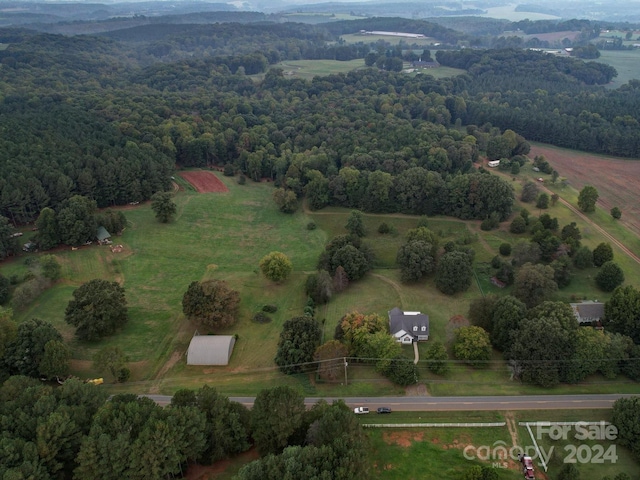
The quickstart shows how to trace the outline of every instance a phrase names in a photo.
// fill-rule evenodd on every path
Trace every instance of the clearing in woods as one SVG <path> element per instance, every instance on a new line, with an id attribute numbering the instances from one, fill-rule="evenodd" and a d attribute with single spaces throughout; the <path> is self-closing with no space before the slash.
<path id="1" fill-rule="evenodd" d="M 192 185 L 198 193 L 219 193 L 228 192 L 228 188 L 224 184 L 214 173 L 202 170 L 198 170 L 194 171 L 190 171 L 180 172 L 179 175 Z"/>

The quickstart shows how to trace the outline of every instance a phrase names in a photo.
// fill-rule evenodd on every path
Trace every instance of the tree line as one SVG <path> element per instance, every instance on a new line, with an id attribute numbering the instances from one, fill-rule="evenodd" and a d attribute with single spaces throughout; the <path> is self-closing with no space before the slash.
<path id="1" fill-rule="evenodd" d="M 5 478 L 72 479 L 100 479 L 123 478 L 155 480 L 183 475 L 193 463 L 210 464 L 245 451 L 254 446 L 262 457 L 244 466 L 236 478 L 243 480 L 293 478 L 367 479 L 370 474 L 367 440 L 359 423 L 349 408 L 341 400 L 330 405 L 321 401 L 307 411 L 302 394 L 288 387 L 277 387 L 260 391 L 251 410 L 206 386 L 195 391 L 184 389 L 175 393 L 169 406 L 162 408 L 150 399 L 131 394 L 116 395 L 107 400 L 107 393 L 97 386 L 70 379 L 55 388 L 29 377 L 13 376 L 0 386 L 0 417 L 3 427 L 0 454 L 0 474 Z"/>
<path id="2" fill-rule="evenodd" d="M 490 182 L 467 174 L 490 139 L 510 128 L 527 138 L 575 148 L 632 156 L 638 152 L 638 124 L 632 117 L 638 102 L 636 83 L 609 93 L 583 85 L 589 75 L 611 76 L 610 69 L 573 59 L 559 60 L 533 52 L 468 50 L 443 54 L 445 62 L 469 68 L 469 74 L 441 81 L 423 73 L 414 77 L 370 69 L 306 80 L 286 78 L 282 70 L 272 69 L 259 84 L 244 75 L 281 59 L 282 45 L 226 55 L 170 60 L 137 59 L 130 46 L 104 38 L 43 35 L 3 31 L 0 38 L 13 41 L 0 55 L 6 88 L 0 107 L 0 117 L 13 133 L 0 141 L 1 173 L 0 213 L 17 224 L 35 220 L 44 207 L 57 208 L 74 194 L 94 199 L 99 207 L 144 200 L 169 187 L 171 173 L 175 166 L 228 166 L 231 173 L 239 172 L 256 181 L 267 176 L 301 197 L 306 187 L 315 205 L 332 204 L 372 211 L 390 211 L 397 202 L 404 211 L 418 212 L 402 189 L 407 170 L 418 167 L 428 171 L 431 192 L 438 196 L 438 186 Z M 482 218 L 487 212 L 481 207 L 460 213 L 454 203 L 461 201 L 443 191 L 443 206 L 433 197 L 427 210 L 470 218 Z M 360 171 L 354 192 L 346 182 L 347 167 Z M 303 34 L 314 41 L 327 40 L 321 32 L 307 31 Z M 262 42 L 260 28 L 248 28 L 247 35 Z M 356 55 L 372 53 L 368 46 Z M 367 195 L 367 188 L 381 195 Z M 315 171 L 329 181 L 328 187 Z"/>

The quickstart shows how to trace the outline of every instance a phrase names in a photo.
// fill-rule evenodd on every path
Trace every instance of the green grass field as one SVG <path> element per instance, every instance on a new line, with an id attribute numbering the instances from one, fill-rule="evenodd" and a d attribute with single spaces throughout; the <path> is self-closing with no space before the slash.
<path id="1" fill-rule="evenodd" d="M 640 79 L 640 49 L 634 49 L 632 50 L 601 50 L 601 56 L 596 60 L 601 63 L 605 63 L 614 67 L 618 71 L 618 76 L 606 87 L 611 88 L 617 88 L 632 79 Z"/>
<path id="2" fill-rule="evenodd" d="M 301 78 L 309 80 L 316 76 L 323 76 L 340 73 L 346 73 L 350 71 L 366 67 L 362 58 L 349 61 L 321 60 L 291 60 L 277 64 L 277 68 L 282 68 L 286 77 L 292 77 Z"/>
<path id="3" fill-rule="evenodd" d="M 91 360 L 98 348 L 117 344 L 129 357 L 133 380 L 125 385 L 105 385 L 114 391 L 171 393 L 182 387 L 196 388 L 208 382 L 227 394 L 249 395 L 274 384 L 288 384 L 310 395 L 398 395 L 404 392 L 374 372 L 373 367 L 355 364 L 348 367 L 348 384 L 325 384 L 306 375 L 284 376 L 273 363 L 282 322 L 301 313 L 305 303 L 304 284 L 327 240 L 346 231 L 344 227 L 350 210 L 334 208 L 286 215 L 279 212 L 270 200 L 272 185 L 263 183 L 240 186 L 231 178 L 220 176 L 230 189 L 226 194 L 198 194 L 188 187 L 175 196 L 179 211 L 173 223 L 160 224 L 155 219 L 147 203 L 125 211 L 130 225 L 116 242 L 125 244 L 125 251 L 116 255 L 103 245 L 54 252 L 62 266 L 63 279 L 38 298 L 26 311 L 16 312 L 17 321 L 35 317 L 53 322 L 73 349 L 72 373 L 84 377 L 94 376 Z M 437 292 L 432 278 L 413 284 L 402 284 L 394 258 L 408 231 L 422 221 L 418 216 L 392 215 L 363 215 L 367 234 L 363 240 L 371 245 L 376 255 L 375 267 L 365 278 L 317 309 L 316 317 L 322 321 L 324 340 L 330 339 L 341 317 L 352 310 L 385 316 L 392 307 L 428 312 L 431 320 L 431 338 L 447 343 L 452 337 L 451 316 L 468 314 L 470 301 L 485 293 L 509 293 L 490 284 L 490 261 L 503 241 L 514 244 L 522 237 L 508 232 L 508 221 L 497 230 L 482 232 L 477 221 L 467 222 L 445 217 L 427 218 L 427 226 L 439 235 L 441 244 L 468 236 L 476 253 L 475 277 L 469 290 L 450 298 Z M 241 308 L 237 325 L 214 333 L 239 335 L 230 364 L 224 367 L 187 367 L 185 353 L 196 326 L 185 320 L 181 312 L 181 298 L 190 282 L 207 278 L 224 279 L 241 294 Z M 122 332 L 97 343 L 75 341 L 72 328 L 64 323 L 64 310 L 75 288 L 94 277 L 120 281 L 125 287 L 131 319 Z M 445 378 L 431 374 L 423 363 L 419 365 L 421 380 L 433 395 L 532 394 L 550 391 L 512 381 L 497 351 L 493 362 L 487 369 L 476 369 L 455 362 Z M 273 284 L 258 274 L 259 258 L 274 250 L 282 251 L 291 258 L 295 273 L 283 284 Z M 596 377 L 583 384 L 558 386 L 552 393 L 638 392 L 638 386 L 623 378 L 613 381 Z M 582 298 L 606 300 L 610 296 L 596 290 L 594 282 L 595 268 L 575 274 L 571 285 L 557 294 L 556 299 L 567 301 Z M 624 268 L 628 283 L 640 286 L 640 268 L 616 249 L 616 259 Z M 266 303 L 279 306 L 270 324 L 256 324 L 250 319 Z M 604 240 L 598 232 L 578 219 L 585 243 L 591 247 Z M 559 204 L 547 210 L 563 225 L 576 220 L 570 210 Z M 2 274 L 22 276 L 26 270 L 22 257 L 2 265 Z M 626 242 L 633 239 L 619 223 L 609 231 Z M 522 180 L 532 175 L 527 166 L 513 183 L 518 196 Z M 567 186 L 558 193 L 574 203 L 576 194 Z M 590 217 L 602 224 L 609 221 L 606 212 L 597 212 Z M 382 222 L 391 227 L 391 233 L 382 235 L 377 230 Z M 534 216 L 541 213 L 517 201 L 515 212 L 526 206 Z M 305 226 L 312 220 L 318 227 L 310 231 Z M 420 345 L 421 356 L 426 352 L 427 345 Z"/>

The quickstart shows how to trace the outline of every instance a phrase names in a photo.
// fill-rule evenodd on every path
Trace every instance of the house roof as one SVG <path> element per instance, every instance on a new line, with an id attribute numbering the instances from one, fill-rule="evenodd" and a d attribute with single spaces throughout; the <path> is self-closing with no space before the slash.
<path id="1" fill-rule="evenodd" d="M 228 365 L 233 349 L 235 342 L 235 336 L 225 335 L 195 335 L 192 339 L 188 348 L 187 355 L 187 365 Z"/>
<path id="2" fill-rule="evenodd" d="M 600 319 L 604 317 L 604 303 L 599 302 L 595 301 L 585 301 L 587 302 L 575 303 L 570 304 L 579 322 L 580 321 L 591 321 Z"/>
<path id="3" fill-rule="evenodd" d="M 104 226 L 100 226 L 97 230 L 96 236 L 99 241 L 103 241 L 111 237 L 111 236 Z"/>
<path id="4" fill-rule="evenodd" d="M 402 331 L 405 333 L 409 333 L 415 337 L 418 335 L 429 335 L 429 316 L 420 312 L 410 311 L 403 311 L 396 307 L 388 312 L 389 318 L 389 325 L 391 334 L 399 338 L 398 335 Z M 422 331 L 422 327 L 426 327 L 426 330 Z"/>

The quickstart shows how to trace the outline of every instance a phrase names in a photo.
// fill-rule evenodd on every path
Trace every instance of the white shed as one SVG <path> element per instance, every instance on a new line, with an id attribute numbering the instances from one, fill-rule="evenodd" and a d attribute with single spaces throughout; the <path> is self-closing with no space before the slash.
<path id="1" fill-rule="evenodd" d="M 187 365 L 228 365 L 233 349 L 235 342 L 235 336 L 227 335 L 194 335 L 188 348 L 187 355 Z"/>

